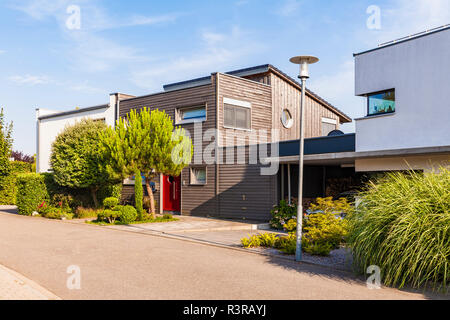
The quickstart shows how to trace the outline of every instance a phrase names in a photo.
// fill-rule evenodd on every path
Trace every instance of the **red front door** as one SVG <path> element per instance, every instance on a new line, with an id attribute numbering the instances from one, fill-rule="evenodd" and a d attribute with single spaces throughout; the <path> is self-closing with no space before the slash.
<path id="1" fill-rule="evenodd" d="M 163 176 L 163 210 L 166 211 L 181 212 L 181 177 Z"/>

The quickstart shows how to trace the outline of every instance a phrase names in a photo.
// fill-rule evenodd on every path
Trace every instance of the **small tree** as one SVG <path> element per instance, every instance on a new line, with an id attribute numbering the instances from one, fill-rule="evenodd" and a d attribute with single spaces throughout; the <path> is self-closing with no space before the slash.
<path id="1" fill-rule="evenodd" d="M 82 120 L 74 125 L 66 127 L 64 131 L 58 135 L 52 146 L 52 151 L 50 163 L 54 173 L 54 179 L 59 185 L 71 188 L 85 188 L 89 189 L 95 206 L 98 207 L 97 192 L 102 185 L 112 182 L 111 177 L 105 169 L 102 150 L 99 139 L 100 133 L 106 130 L 107 126 L 104 122 L 89 120 Z"/>
<path id="2" fill-rule="evenodd" d="M 139 222 L 143 220 L 143 192 L 142 181 L 141 172 L 138 170 L 136 170 L 135 177 L 135 188 L 134 186 L 135 194 L 135 206 L 137 213 Z"/>
<path id="3" fill-rule="evenodd" d="M 154 177 L 160 174 L 178 176 L 186 165 L 190 163 L 193 151 L 191 139 L 187 137 L 184 130 L 180 128 L 174 129 L 172 121 L 168 115 L 164 112 L 157 110 L 149 111 L 151 110 L 145 107 L 138 111 L 133 110 L 127 115 L 126 119 L 119 119 L 114 130 L 110 129 L 102 134 L 103 145 L 109 161 L 108 168 L 112 171 L 119 174 L 123 177 L 130 176 L 138 169 L 144 176 L 145 180 L 146 190 L 150 199 L 150 207 L 149 212 L 153 218 L 155 211 L 154 198 L 150 183 Z"/>
<path id="4" fill-rule="evenodd" d="M 13 142 L 12 137 L 12 123 L 7 124 L 5 121 L 3 107 L 0 112 L 0 186 L 4 179 L 10 174 L 11 170 L 11 166 L 10 161 L 12 142 Z"/>

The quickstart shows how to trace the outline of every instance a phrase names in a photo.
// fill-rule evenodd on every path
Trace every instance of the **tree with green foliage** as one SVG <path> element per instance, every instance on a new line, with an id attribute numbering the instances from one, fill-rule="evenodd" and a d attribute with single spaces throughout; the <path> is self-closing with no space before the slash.
<path id="1" fill-rule="evenodd" d="M 161 174 L 175 176 L 180 175 L 183 168 L 190 163 L 192 157 L 193 149 L 191 140 L 180 127 L 174 128 L 172 119 L 164 112 L 157 109 L 152 111 L 145 107 L 137 111 L 133 109 L 126 118 L 122 118 L 117 121 L 115 129 L 110 128 L 102 134 L 102 141 L 108 161 L 107 169 L 124 177 L 132 176 L 138 169 L 145 178 L 146 191 L 150 199 L 151 206 L 149 212 L 154 218 L 155 210 L 153 191 L 150 184 L 153 178 Z"/>
<path id="2" fill-rule="evenodd" d="M 6 123 L 4 115 L 3 107 L 0 112 L 0 187 L 3 183 L 4 179 L 8 177 L 11 171 L 11 167 L 10 160 L 12 144 L 13 141 L 12 136 L 12 130 L 13 126 L 12 123 Z"/>
<path id="3" fill-rule="evenodd" d="M 104 164 L 104 159 L 99 137 L 108 127 L 104 122 L 85 119 L 71 126 L 66 127 L 64 131 L 58 135 L 52 146 L 52 152 L 50 161 L 54 176 L 55 181 L 62 186 L 72 188 L 85 188 L 90 190 L 91 196 L 95 206 L 98 207 L 97 192 L 100 188 L 106 184 L 112 183 L 112 177 L 107 171 Z"/>
<path id="4" fill-rule="evenodd" d="M 135 207 L 137 211 L 138 218 L 139 222 L 143 220 L 143 192 L 142 181 L 141 172 L 138 170 L 136 170 L 135 177 L 135 188 L 134 186 L 135 194 Z"/>

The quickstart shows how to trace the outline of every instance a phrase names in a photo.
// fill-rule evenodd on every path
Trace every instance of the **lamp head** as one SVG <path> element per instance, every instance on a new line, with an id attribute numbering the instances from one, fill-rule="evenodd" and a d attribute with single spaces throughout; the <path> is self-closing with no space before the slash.
<path id="1" fill-rule="evenodd" d="M 308 67 L 309 64 L 313 64 L 319 61 L 320 60 L 316 57 L 312 56 L 298 56 L 291 58 L 290 61 L 295 64 L 299 64 L 300 66 L 300 71 L 299 78 L 304 79 L 302 78 L 306 79 L 309 78 L 309 74 Z"/>

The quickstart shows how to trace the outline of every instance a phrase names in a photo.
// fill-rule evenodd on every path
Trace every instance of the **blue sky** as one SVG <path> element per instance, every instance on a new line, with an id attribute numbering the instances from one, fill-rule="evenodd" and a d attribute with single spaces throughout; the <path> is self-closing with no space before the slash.
<path id="1" fill-rule="evenodd" d="M 450 23 L 450 0 L 400 0 L 382 1 L 304 0 L 166 1 L 38 0 L 16 1 L 1 0 L 0 5 L 0 93 L 0 104 L 5 110 L 7 119 L 14 122 L 14 149 L 35 154 L 35 107 L 64 110 L 107 103 L 109 93 L 118 92 L 140 95 L 161 91 L 163 84 L 206 75 L 216 71 L 225 71 L 268 63 L 275 65 L 293 77 L 297 75 L 297 67 L 289 63 L 289 57 L 300 54 L 314 54 L 322 60 L 311 68 L 311 79 L 308 84 L 311 89 L 352 117 L 362 116 L 364 110 L 364 100 L 353 95 L 353 53 L 376 47 L 379 43 L 445 24 Z M 66 9 L 72 5 L 80 6 L 81 14 L 81 29 L 67 29 L 66 22 L 70 15 Z M 371 5 L 379 6 L 381 14 L 381 30 L 369 29 L 366 24 L 370 16 L 366 9 Z M 354 131 L 353 125 L 347 125 L 345 131 Z"/>

